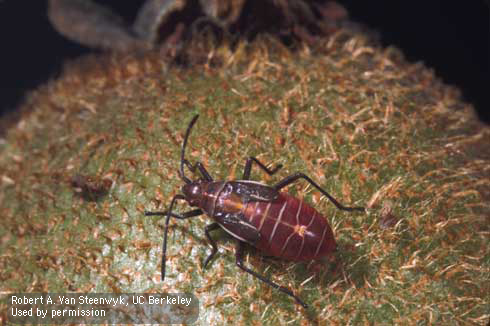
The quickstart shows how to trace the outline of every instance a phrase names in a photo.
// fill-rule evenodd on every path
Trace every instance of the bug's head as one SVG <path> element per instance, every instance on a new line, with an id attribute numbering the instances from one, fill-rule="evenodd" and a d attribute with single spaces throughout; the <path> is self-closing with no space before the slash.
<path id="1" fill-rule="evenodd" d="M 202 183 L 198 181 L 196 182 L 187 183 L 181 188 L 182 192 L 186 198 L 186 199 L 191 206 L 199 206 L 201 200 L 203 196 L 203 190 L 201 184 Z"/>

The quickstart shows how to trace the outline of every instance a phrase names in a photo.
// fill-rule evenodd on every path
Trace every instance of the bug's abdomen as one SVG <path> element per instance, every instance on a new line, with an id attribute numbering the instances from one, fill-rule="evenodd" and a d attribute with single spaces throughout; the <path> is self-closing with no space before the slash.
<path id="1" fill-rule="evenodd" d="M 269 202 L 257 201 L 248 203 L 244 210 L 244 214 L 249 222 L 255 226 L 259 231 L 261 235 L 260 239 L 254 246 L 266 254 L 290 260 L 306 261 L 319 258 L 328 254 L 335 250 L 336 246 L 332 230 L 324 217 L 314 209 L 303 201 L 284 193 L 282 193 L 273 201 Z"/>

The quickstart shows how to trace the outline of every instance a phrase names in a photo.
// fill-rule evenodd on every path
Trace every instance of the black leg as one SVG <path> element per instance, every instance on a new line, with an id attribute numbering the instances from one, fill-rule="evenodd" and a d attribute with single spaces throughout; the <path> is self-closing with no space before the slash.
<path id="1" fill-rule="evenodd" d="M 244 266 L 243 259 L 243 246 L 244 246 L 242 242 L 238 241 L 236 249 L 236 265 L 244 271 L 256 277 L 260 280 L 274 288 L 275 288 L 284 293 L 294 298 L 296 302 L 305 308 L 308 308 L 308 305 L 304 303 L 301 299 L 293 294 L 290 290 L 275 283 L 263 276 L 262 276 L 248 268 Z"/>
<path id="2" fill-rule="evenodd" d="M 179 219 L 185 219 L 201 215 L 204 213 L 201 209 L 195 209 L 181 214 L 172 212 L 170 212 L 171 217 L 173 217 Z M 153 212 L 145 211 L 145 216 L 164 216 L 168 215 L 169 211 L 157 212 Z"/>
<path id="3" fill-rule="evenodd" d="M 254 157 L 249 157 L 246 162 L 243 175 L 242 180 L 249 180 L 250 178 L 252 163 L 256 163 L 259 167 L 267 173 L 267 174 L 272 175 L 278 171 L 282 166 L 281 164 L 277 165 L 274 169 L 270 169 L 268 168 L 262 163 L 257 159 Z"/>
<path id="4" fill-rule="evenodd" d="M 211 238 L 210 233 L 212 231 L 220 228 L 219 224 L 217 223 L 213 223 L 208 225 L 205 227 L 205 234 L 208 240 L 212 247 L 212 251 L 211 252 L 206 259 L 204 263 L 204 269 L 208 265 L 209 261 L 214 257 L 218 250 L 217 248 L 216 241 Z"/>
<path id="5" fill-rule="evenodd" d="M 162 281 L 165 279 L 166 259 L 166 252 L 167 242 L 168 228 L 170 217 L 174 217 L 180 219 L 184 219 L 200 215 L 203 213 L 200 209 L 193 210 L 182 214 L 173 213 L 172 211 L 175 203 L 178 200 L 186 200 L 186 196 L 178 194 L 173 197 L 170 206 L 168 210 L 164 212 L 145 212 L 146 216 L 162 215 L 166 215 L 165 228 L 164 233 L 164 237 L 162 247 L 161 277 Z"/>
<path id="6" fill-rule="evenodd" d="M 301 178 L 307 181 L 316 188 L 334 204 L 337 208 L 341 210 L 352 211 L 359 211 L 363 212 L 366 210 L 362 207 L 348 207 L 344 206 L 340 203 L 306 175 L 302 173 L 297 173 L 292 175 L 285 178 L 272 187 L 278 191 L 281 189 Z"/>
<path id="7" fill-rule="evenodd" d="M 188 168 L 191 172 L 195 173 L 197 167 L 204 179 L 209 182 L 213 181 L 213 179 L 207 171 L 204 166 L 201 162 L 196 162 L 193 166 L 188 160 L 184 159 L 183 162 Z"/>

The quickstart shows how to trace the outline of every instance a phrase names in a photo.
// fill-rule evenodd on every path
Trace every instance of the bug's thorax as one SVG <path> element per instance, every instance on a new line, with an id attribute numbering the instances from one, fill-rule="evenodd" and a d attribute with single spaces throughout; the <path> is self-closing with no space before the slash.
<path id="1" fill-rule="evenodd" d="M 211 217 L 215 214 L 217 210 L 221 211 L 225 211 L 229 213 L 239 212 L 243 207 L 243 200 L 236 192 L 231 183 L 222 181 L 212 182 L 200 181 L 196 181 L 191 183 L 186 184 L 182 187 L 182 191 L 190 205 L 198 207 L 204 210 Z"/>

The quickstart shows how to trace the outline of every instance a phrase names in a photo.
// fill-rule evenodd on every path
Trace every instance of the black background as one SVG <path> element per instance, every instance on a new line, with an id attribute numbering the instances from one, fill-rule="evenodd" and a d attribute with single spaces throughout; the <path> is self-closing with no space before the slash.
<path id="1" fill-rule="evenodd" d="M 488 0 L 451 1 L 433 0 L 394 1 L 386 0 L 347 0 L 339 2 L 347 8 L 353 21 L 360 22 L 378 31 L 383 45 L 394 45 L 402 49 L 408 60 L 412 62 L 423 61 L 427 67 L 434 69 L 437 76 L 443 79 L 445 83 L 456 86 L 462 90 L 464 99 L 474 105 L 483 121 L 490 123 L 489 100 L 490 95 L 489 60 L 489 32 L 490 26 Z M 13 110 L 20 104 L 25 93 L 59 74 L 64 61 L 91 52 L 91 50 L 71 42 L 56 33 L 49 23 L 46 13 L 46 0 L 0 0 L 0 69 L 0 113 Z M 131 23 L 143 0 L 117 1 L 98 1 L 112 7 Z"/>

